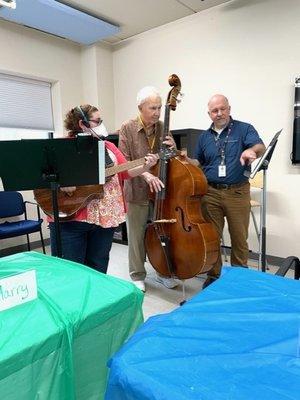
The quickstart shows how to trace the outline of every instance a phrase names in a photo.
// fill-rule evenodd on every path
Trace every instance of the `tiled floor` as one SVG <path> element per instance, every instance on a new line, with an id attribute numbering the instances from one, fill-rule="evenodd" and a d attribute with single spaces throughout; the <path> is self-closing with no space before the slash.
<path id="1" fill-rule="evenodd" d="M 183 298 L 182 283 L 180 280 L 179 285 L 174 289 L 168 289 L 159 283 L 155 281 L 155 272 L 149 263 L 146 263 L 147 277 L 145 282 L 146 284 L 146 291 L 143 306 L 145 320 L 153 315 L 168 312 L 179 306 Z M 108 274 L 130 281 L 128 270 L 128 260 L 127 253 L 128 247 L 125 245 L 114 243 L 113 244 L 110 257 L 110 261 L 108 270 Z M 203 276 L 185 280 L 185 293 L 186 299 L 189 299 L 201 290 L 205 275 Z M 250 268 L 257 269 L 257 261 L 249 261 Z M 278 267 L 270 267 L 269 273 L 274 273 L 277 271 Z M 287 276 L 293 277 L 292 270 Z M 51 251 L 47 247 L 47 254 Z"/>
<path id="2" fill-rule="evenodd" d="M 180 281 L 177 287 L 173 289 L 167 289 L 161 283 L 156 282 L 155 277 L 156 273 L 149 263 L 146 263 L 147 277 L 145 281 L 146 286 L 146 290 L 143 307 L 145 320 L 152 315 L 167 312 L 179 306 L 179 305 L 183 298 L 182 284 Z M 114 243 L 112 248 L 110 261 L 108 271 L 109 274 L 128 280 L 130 280 L 128 270 L 127 246 Z M 203 281 L 202 279 L 194 278 L 185 281 L 185 289 L 187 298 L 191 297 L 201 290 Z"/>
<path id="3" fill-rule="evenodd" d="M 183 299 L 183 285 L 182 281 L 178 281 L 178 287 L 169 290 L 155 280 L 156 273 L 149 263 L 146 263 L 147 277 L 145 282 L 146 284 L 146 291 L 143 306 L 145 320 L 154 315 L 171 311 L 175 308 L 180 306 L 180 303 Z M 131 281 L 128 271 L 128 258 L 127 253 L 128 247 L 125 245 L 113 243 L 108 270 L 108 274 L 130 281 Z M 188 299 L 192 297 L 202 289 L 202 285 L 205 279 L 205 275 L 200 275 L 202 276 L 190 279 L 185 281 L 185 298 Z M 257 261 L 253 260 L 249 260 L 249 267 L 257 270 Z M 267 272 L 270 273 L 274 273 L 279 269 L 276 267 L 270 266 Z M 293 271 L 288 271 L 286 276 L 293 278 Z M 49 246 L 46 246 L 46 250 L 47 254 L 50 254 Z M 36 251 L 41 251 L 41 249 L 36 249 Z M 224 265 L 229 264 L 224 261 Z"/>
<path id="4" fill-rule="evenodd" d="M 146 282 L 146 290 L 143 307 L 145 320 L 153 315 L 170 311 L 179 306 L 183 298 L 182 286 L 182 282 L 178 280 L 179 284 L 175 289 L 168 289 L 159 283 L 155 281 L 155 271 L 147 261 L 146 265 L 147 275 Z M 128 247 L 124 245 L 114 243 L 111 252 L 110 262 L 109 264 L 108 273 L 126 280 L 130 280 L 128 270 L 128 262 L 127 251 Z M 187 300 L 202 290 L 202 285 L 207 275 L 203 275 L 185 281 L 185 296 Z M 258 262 L 255 260 L 249 260 L 249 267 L 258 270 Z M 269 266 L 268 273 L 275 273 L 279 267 Z M 286 276 L 293 278 L 293 271 L 288 271 Z M 225 260 L 223 265 L 229 265 Z"/>

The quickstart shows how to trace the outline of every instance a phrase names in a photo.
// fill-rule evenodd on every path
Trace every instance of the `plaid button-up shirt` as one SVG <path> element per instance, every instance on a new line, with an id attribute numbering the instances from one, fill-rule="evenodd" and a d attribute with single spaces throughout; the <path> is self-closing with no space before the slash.
<path id="1" fill-rule="evenodd" d="M 156 123 L 153 131 L 148 137 L 139 118 L 135 118 L 123 123 L 119 132 L 119 148 L 125 156 L 127 160 L 131 161 L 143 157 L 149 153 L 158 153 L 160 146 L 160 142 L 163 131 L 163 123 L 160 121 Z M 126 202 L 131 202 L 139 204 L 148 204 L 149 192 L 148 185 L 142 177 L 136 177 L 126 181 L 124 189 Z"/>

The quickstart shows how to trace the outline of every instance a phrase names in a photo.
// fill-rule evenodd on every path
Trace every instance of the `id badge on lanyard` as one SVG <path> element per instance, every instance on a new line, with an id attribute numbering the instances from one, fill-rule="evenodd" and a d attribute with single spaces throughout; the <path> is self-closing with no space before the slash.
<path id="1" fill-rule="evenodd" d="M 225 153 L 225 149 L 228 142 L 228 138 L 231 132 L 232 126 L 233 124 L 232 121 L 228 129 L 228 133 L 227 134 L 224 142 L 223 145 L 220 145 L 219 143 L 220 159 L 220 163 L 218 167 L 218 177 L 226 177 L 226 172 Z"/>
<path id="2" fill-rule="evenodd" d="M 218 168 L 218 177 L 226 177 L 226 165 L 219 165 Z"/>
<path id="3" fill-rule="evenodd" d="M 221 162 L 219 166 L 218 167 L 218 177 L 226 177 L 226 170 L 225 157 L 225 153 L 224 149 L 221 149 Z"/>

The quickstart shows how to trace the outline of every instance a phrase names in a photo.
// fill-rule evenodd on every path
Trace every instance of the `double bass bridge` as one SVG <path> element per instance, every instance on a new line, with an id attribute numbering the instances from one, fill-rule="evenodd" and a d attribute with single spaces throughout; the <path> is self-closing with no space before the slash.
<path id="1" fill-rule="evenodd" d="M 177 221 L 177 219 L 159 219 L 161 220 L 155 220 L 151 222 L 153 223 L 176 223 Z"/>

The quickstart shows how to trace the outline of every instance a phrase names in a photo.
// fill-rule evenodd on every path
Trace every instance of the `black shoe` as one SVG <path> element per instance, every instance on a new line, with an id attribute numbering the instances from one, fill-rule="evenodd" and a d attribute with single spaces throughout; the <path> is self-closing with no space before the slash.
<path id="1" fill-rule="evenodd" d="M 203 284 L 202 289 L 204 289 L 208 286 L 214 282 L 218 279 L 218 277 L 208 276 L 206 280 L 205 280 Z"/>

